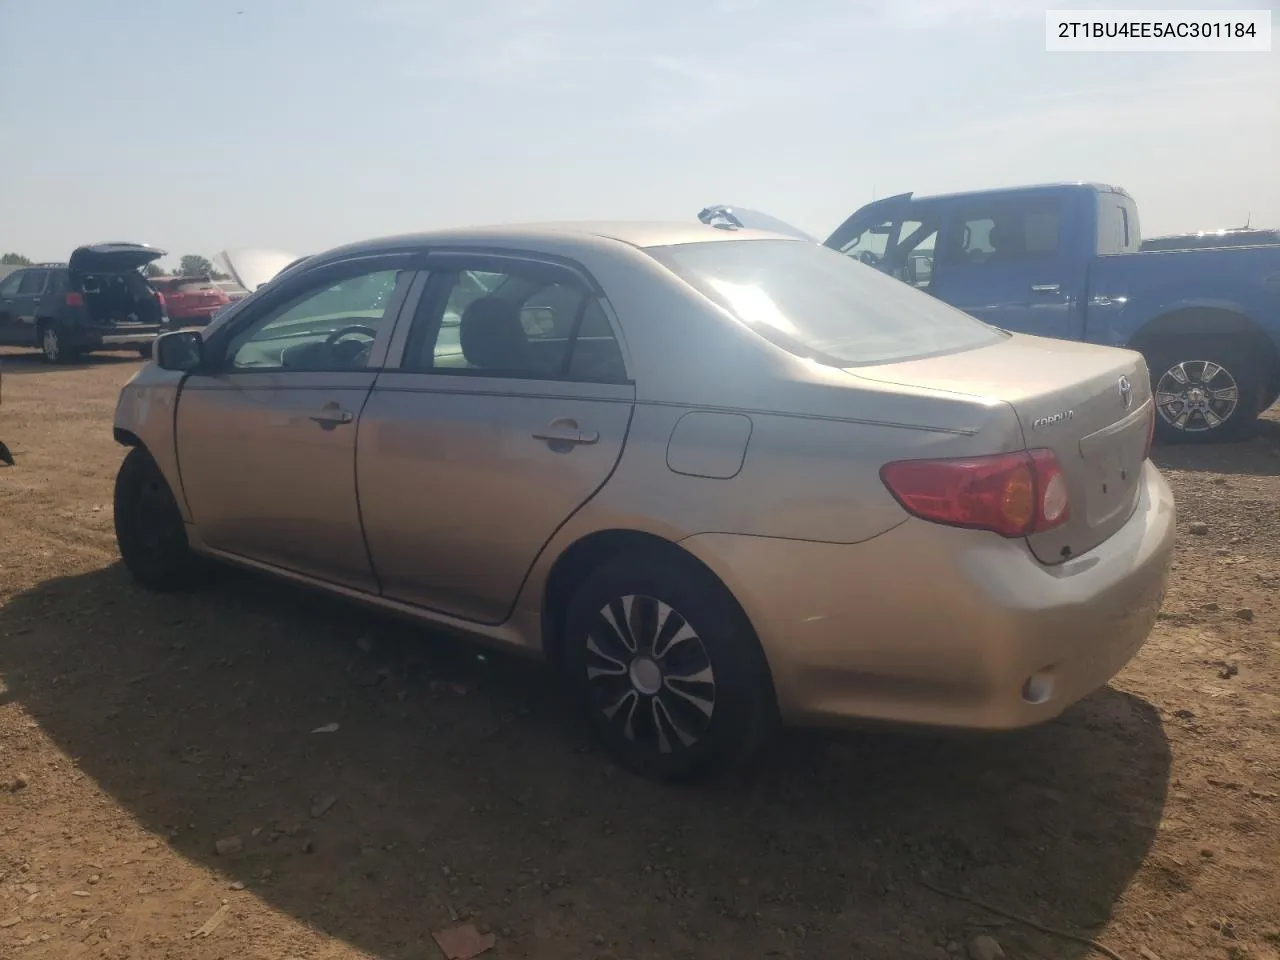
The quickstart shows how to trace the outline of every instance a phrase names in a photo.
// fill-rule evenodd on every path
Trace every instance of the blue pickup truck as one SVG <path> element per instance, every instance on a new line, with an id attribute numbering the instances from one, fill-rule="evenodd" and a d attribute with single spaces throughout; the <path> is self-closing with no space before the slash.
<path id="1" fill-rule="evenodd" d="M 1280 398 L 1280 246 L 1268 245 L 1142 252 L 1137 205 L 1123 189 L 1098 184 L 1071 183 L 919 197 L 907 193 L 875 201 L 854 212 L 823 244 L 915 286 L 995 326 L 1016 332 L 1132 348 L 1146 356 L 1157 401 L 1157 431 L 1162 441 L 1211 442 L 1247 436 L 1260 413 Z M 800 236 L 807 234 L 763 213 L 719 204 L 703 210 L 698 217 L 710 225 L 764 229 Z"/>

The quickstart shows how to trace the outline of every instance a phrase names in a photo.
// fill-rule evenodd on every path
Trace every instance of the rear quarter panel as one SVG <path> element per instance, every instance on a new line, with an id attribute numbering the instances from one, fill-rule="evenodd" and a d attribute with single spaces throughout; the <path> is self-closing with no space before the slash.
<path id="1" fill-rule="evenodd" d="M 638 530 L 675 543 L 702 533 L 723 533 L 788 540 L 848 544 L 870 540 L 906 521 L 907 515 L 879 478 L 883 463 L 902 458 L 959 456 L 984 451 L 1015 449 L 1023 445 L 1021 430 L 1008 404 L 948 395 L 942 404 L 937 393 L 861 383 L 793 398 L 792 407 L 848 404 L 847 416 L 779 412 L 757 408 L 637 401 L 622 459 L 607 484 L 559 529 L 535 563 L 517 606 L 528 616 L 538 611 L 547 575 L 562 553 L 581 538 L 603 530 Z M 672 468 L 669 458 L 671 439 L 680 421 L 693 411 L 750 419 L 749 436 L 739 472 L 724 478 L 686 475 Z M 727 582 L 734 580 L 731 571 L 716 571 Z M 830 373 L 852 383 L 852 378 L 838 370 Z"/>
<path id="2" fill-rule="evenodd" d="M 1280 347 L 1280 246 L 1262 246 L 1180 251 L 1153 251 L 1097 257 L 1090 272 L 1086 341 L 1119 347 L 1131 342 L 1149 321 L 1171 312 L 1195 308 L 1210 308 L 1231 311 L 1251 319 Z"/>

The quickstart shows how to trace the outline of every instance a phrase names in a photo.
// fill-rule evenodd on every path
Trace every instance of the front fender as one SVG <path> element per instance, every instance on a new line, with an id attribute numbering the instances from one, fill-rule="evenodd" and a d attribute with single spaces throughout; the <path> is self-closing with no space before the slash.
<path id="1" fill-rule="evenodd" d="M 129 446 L 139 445 L 144 447 L 156 462 L 173 492 L 184 521 L 190 523 L 191 519 L 182 488 L 178 465 L 175 430 L 177 402 L 185 373 L 163 370 L 153 363 L 148 363 L 123 387 L 118 398 L 113 424 L 113 432 L 117 441 Z"/>

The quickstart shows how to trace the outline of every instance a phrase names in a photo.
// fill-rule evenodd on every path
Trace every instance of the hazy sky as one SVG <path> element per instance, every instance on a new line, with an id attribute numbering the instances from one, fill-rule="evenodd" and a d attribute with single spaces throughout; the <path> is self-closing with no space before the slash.
<path id="1" fill-rule="evenodd" d="M 1144 234 L 1243 224 L 1280 226 L 1280 54 L 1049 54 L 1044 51 L 1044 9 L 1081 4 L 986 0 L 301 0 L 0 0 L 0 249 L 60 260 L 78 243 L 107 239 L 145 240 L 174 252 L 212 254 L 225 246 L 273 246 L 303 253 L 370 236 L 470 223 L 589 218 L 688 219 L 709 202 L 760 208 L 821 236 L 871 196 L 911 190 L 924 193 L 1053 180 L 1097 180 L 1125 185 L 1140 203 Z M 1191 6 L 1275 8 L 1277 0 L 1195 1 Z"/>

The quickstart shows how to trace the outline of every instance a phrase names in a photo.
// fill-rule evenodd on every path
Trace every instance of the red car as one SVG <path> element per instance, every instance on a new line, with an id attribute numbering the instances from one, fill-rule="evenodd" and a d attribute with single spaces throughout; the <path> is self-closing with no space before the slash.
<path id="1" fill-rule="evenodd" d="M 150 279 L 151 285 L 163 295 L 171 322 L 177 324 L 206 324 L 214 313 L 233 301 L 228 293 L 209 277 L 156 277 Z"/>

